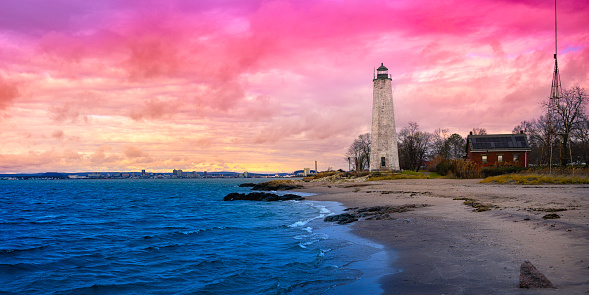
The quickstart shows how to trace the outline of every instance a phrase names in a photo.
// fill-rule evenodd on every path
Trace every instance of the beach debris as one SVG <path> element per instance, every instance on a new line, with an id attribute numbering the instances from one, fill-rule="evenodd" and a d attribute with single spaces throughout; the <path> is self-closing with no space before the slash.
<path id="1" fill-rule="evenodd" d="M 522 264 L 520 268 L 520 288 L 555 288 L 555 286 L 547 279 L 545 275 L 540 272 L 531 262 L 526 260 Z"/>
<path id="2" fill-rule="evenodd" d="M 529 211 L 533 211 L 550 212 L 557 212 L 566 211 L 569 209 L 565 208 L 528 208 Z"/>
<path id="3" fill-rule="evenodd" d="M 547 214 L 542 217 L 544 219 L 558 219 L 561 217 L 558 214 L 554 213 L 549 213 L 551 214 Z"/>
<path id="4" fill-rule="evenodd" d="M 359 208 L 357 207 L 345 209 L 344 211 L 351 212 L 337 215 L 328 216 L 323 220 L 326 222 L 336 222 L 339 224 L 345 224 L 360 220 L 393 220 L 397 219 L 390 215 L 393 213 L 400 213 L 404 212 L 411 211 L 416 208 L 426 207 L 430 205 L 424 204 L 406 204 L 408 205 L 396 206 L 379 206 Z"/>
<path id="5" fill-rule="evenodd" d="M 248 194 L 238 193 L 231 193 L 227 195 L 223 198 L 223 201 L 245 200 L 254 201 L 277 201 L 298 200 L 303 200 L 306 199 L 298 195 L 292 194 L 279 195 L 271 193 L 257 192 L 253 192 Z"/>
<path id="6" fill-rule="evenodd" d="M 494 208 L 495 206 L 491 204 L 485 204 L 481 203 L 475 199 L 466 197 L 458 197 L 460 198 L 455 198 L 452 200 L 464 200 L 464 205 L 470 206 L 474 208 L 473 212 L 483 212 L 492 210 L 493 206 Z"/>
<path id="7" fill-rule="evenodd" d="M 252 190 L 267 191 L 290 190 L 302 188 L 305 186 L 298 184 L 291 180 L 272 180 L 274 181 L 270 181 L 256 184 L 257 185 L 253 186 Z"/>

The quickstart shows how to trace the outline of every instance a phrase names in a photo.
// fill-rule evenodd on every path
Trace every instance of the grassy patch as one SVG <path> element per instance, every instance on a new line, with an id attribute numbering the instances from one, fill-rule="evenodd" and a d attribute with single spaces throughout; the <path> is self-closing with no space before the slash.
<path id="1" fill-rule="evenodd" d="M 528 185 L 549 184 L 589 184 L 589 177 L 585 176 L 559 175 L 551 175 L 529 174 L 508 174 L 496 176 L 488 177 L 481 181 L 481 183 L 487 183 L 514 184 Z"/>
<path id="2" fill-rule="evenodd" d="M 483 204 L 472 198 L 462 197 L 458 197 L 460 198 L 455 198 L 452 200 L 464 200 L 464 205 L 470 206 L 473 207 L 475 212 L 483 212 L 492 210 L 493 206 L 494 208 L 495 206 L 491 204 Z"/>
<path id="3" fill-rule="evenodd" d="M 435 179 L 439 178 L 443 178 L 446 177 L 435 172 L 431 172 L 427 174 L 430 178 Z"/>
<path id="4" fill-rule="evenodd" d="M 421 172 L 409 171 L 403 171 L 402 173 L 380 172 L 378 172 L 372 173 L 368 179 L 368 181 L 394 180 L 401 179 L 428 179 L 433 178 Z"/>
<path id="5" fill-rule="evenodd" d="M 369 172 L 367 171 L 357 171 L 359 172 L 353 171 L 348 172 L 338 171 L 323 171 L 325 172 L 320 172 L 314 175 L 309 176 L 302 179 L 306 182 L 308 182 L 314 180 L 327 178 L 331 178 L 332 180 L 339 179 L 353 179 L 361 177 L 363 177 L 369 174 Z"/>

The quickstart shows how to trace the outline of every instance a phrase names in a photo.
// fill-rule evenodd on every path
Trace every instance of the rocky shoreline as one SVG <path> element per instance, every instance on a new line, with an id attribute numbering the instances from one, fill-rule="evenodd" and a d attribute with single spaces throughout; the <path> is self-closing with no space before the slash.
<path id="1" fill-rule="evenodd" d="M 357 221 L 362 220 L 395 220 L 399 219 L 390 214 L 396 213 L 400 213 L 414 210 L 416 208 L 426 207 L 430 205 L 424 204 L 407 204 L 409 205 L 393 206 L 378 206 L 359 208 L 360 207 L 348 208 L 343 211 L 350 211 L 350 213 L 344 213 L 336 215 L 327 216 L 323 221 L 330 222 L 336 222 L 339 224 L 346 224 Z"/>
<path id="2" fill-rule="evenodd" d="M 524 288 L 537 288 L 545 284 L 528 285 L 520 274 L 537 276 L 522 263 L 529 260 L 557 289 L 551 288 L 529 290 L 535 294 L 586 294 L 589 290 L 589 260 L 585 258 L 589 250 L 589 185 L 521 185 L 481 184 L 480 180 L 436 179 L 413 179 L 356 183 L 320 182 L 300 182 L 306 192 L 318 193 L 306 199 L 321 201 L 337 201 L 349 208 L 346 212 L 328 217 L 324 221 L 351 225 L 357 235 L 376 241 L 392 250 L 391 257 L 396 257 L 390 267 L 403 270 L 383 277 L 381 281 L 386 294 L 532 294 Z M 545 217 L 547 212 L 558 212 L 560 218 L 552 219 Z"/>

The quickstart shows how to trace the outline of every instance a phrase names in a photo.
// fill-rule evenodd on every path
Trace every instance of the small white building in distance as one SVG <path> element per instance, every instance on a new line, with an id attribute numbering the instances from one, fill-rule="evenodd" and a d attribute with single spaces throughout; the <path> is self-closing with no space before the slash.
<path id="1" fill-rule="evenodd" d="M 381 62 L 381 66 L 377 70 L 376 75 L 373 80 L 374 85 L 373 92 L 372 126 L 371 132 L 370 171 L 400 171 L 394 111 L 392 92 L 392 80 L 388 74 L 388 70 Z"/>

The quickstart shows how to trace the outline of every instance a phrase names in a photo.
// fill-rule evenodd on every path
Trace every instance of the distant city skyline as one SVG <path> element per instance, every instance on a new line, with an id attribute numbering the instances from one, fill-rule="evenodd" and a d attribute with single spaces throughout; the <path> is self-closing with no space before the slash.
<path id="1" fill-rule="evenodd" d="M 473 127 L 485 128 L 489 133 L 509 133 L 522 121 L 535 119 L 544 113 L 540 104 L 549 97 L 554 63 L 554 1 L 404 1 L 352 0 L 202 1 L 182 0 L 160 1 L 128 1 L 28 0 L 0 1 L 0 173 L 35 173 L 49 171 L 137 171 L 168 172 L 171 166 L 188 171 L 291 172 L 318 164 L 318 170 L 349 168 L 344 153 L 356 137 L 370 131 L 373 70 L 384 62 L 391 74 L 397 131 L 413 120 L 425 131 L 446 128 L 465 137 Z M 576 85 L 589 89 L 589 2 L 566 0 L 558 2 L 558 58 L 563 89 Z"/>

